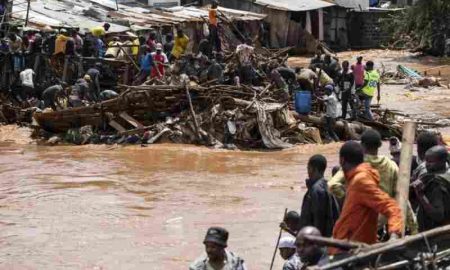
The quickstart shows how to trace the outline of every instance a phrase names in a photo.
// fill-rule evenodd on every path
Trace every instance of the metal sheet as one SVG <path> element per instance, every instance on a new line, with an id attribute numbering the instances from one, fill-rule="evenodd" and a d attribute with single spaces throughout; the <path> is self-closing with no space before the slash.
<path id="1" fill-rule="evenodd" d="M 328 2 L 319 0 L 256 0 L 255 3 L 261 5 L 276 9 L 292 11 L 306 11 L 319 9 L 332 6 L 336 4 Z"/>

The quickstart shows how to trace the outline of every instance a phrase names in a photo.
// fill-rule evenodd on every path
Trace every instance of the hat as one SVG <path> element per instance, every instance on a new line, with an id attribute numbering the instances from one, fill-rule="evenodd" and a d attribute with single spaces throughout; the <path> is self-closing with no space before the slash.
<path id="1" fill-rule="evenodd" d="M 295 244 L 296 238 L 290 235 L 285 235 L 287 236 L 282 237 L 279 244 L 279 248 L 287 248 L 294 249 L 296 248 Z"/>
<path id="2" fill-rule="evenodd" d="M 229 234 L 227 230 L 223 228 L 219 227 L 212 227 L 210 228 L 209 228 L 206 234 L 205 238 L 203 242 L 204 244 L 208 242 L 217 244 L 223 247 L 227 247 L 227 242 Z"/>
<path id="3" fill-rule="evenodd" d="M 325 90 L 333 92 L 331 91 L 334 91 L 334 86 L 332 84 L 328 84 L 325 86 Z"/>
<path id="4" fill-rule="evenodd" d="M 162 50 L 163 48 L 163 47 L 161 43 L 157 43 L 156 46 L 156 50 Z"/>
<path id="5" fill-rule="evenodd" d="M 82 78 L 87 81 L 91 81 L 91 76 L 87 74 Z"/>

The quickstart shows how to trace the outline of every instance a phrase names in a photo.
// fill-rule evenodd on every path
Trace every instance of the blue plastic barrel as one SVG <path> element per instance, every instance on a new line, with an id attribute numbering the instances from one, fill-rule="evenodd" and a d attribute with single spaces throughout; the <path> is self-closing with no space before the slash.
<path id="1" fill-rule="evenodd" d="M 297 113 L 302 114 L 309 114 L 311 110 L 311 92 L 309 91 L 297 91 L 295 94 L 295 109 Z"/>

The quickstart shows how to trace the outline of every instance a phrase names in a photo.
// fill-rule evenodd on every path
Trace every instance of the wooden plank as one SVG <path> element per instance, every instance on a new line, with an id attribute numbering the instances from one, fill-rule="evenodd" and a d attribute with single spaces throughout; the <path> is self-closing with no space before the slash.
<path id="1" fill-rule="evenodd" d="M 397 182 L 397 186 L 396 199 L 400 206 L 402 211 L 403 221 L 405 227 L 407 213 L 407 206 L 409 199 L 410 173 L 411 175 L 411 164 L 413 156 L 413 147 L 415 138 L 416 128 L 416 122 L 406 122 L 403 129 L 402 147 L 401 150 L 399 170 L 399 177 Z M 403 226 L 402 235 L 404 236 L 405 232 L 405 228 Z"/>
<path id="2" fill-rule="evenodd" d="M 125 112 L 122 112 L 118 115 L 133 126 L 137 128 L 143 129 L 141 128 L 145 127 L 135 119 Z"/>
<path id="3" fill-rule="evenodd" d="M 117 122 L 115 120 L 111 120 L 108 124 L 118 131 L 118 132 L 123 133 L 127 131 L 126 129 Z"/>

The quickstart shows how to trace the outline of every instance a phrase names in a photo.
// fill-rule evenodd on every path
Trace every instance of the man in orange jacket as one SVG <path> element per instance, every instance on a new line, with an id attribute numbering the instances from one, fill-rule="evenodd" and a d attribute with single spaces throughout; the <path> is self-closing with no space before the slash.
<path id="1" fill-rule="evenodd" d="M 401 211 L 396 201 L 379 188 L 379 173 L 367 163 L 364 163 L 364 154 L 362 146 L 358 143 L 353 141 L 349 141 L 343 145 L 340 151 L 340 164 L 344 172 L 347 183 L 347 192 L 343 208 L 340 216 L 334 227 L 333 233 L 333 237 L 337 239 L 348 240 L 370 244 L 376 243 L 377 239 L 377 222 L 379 213 L 388 218 L 388 231 L 391 239 L 396 239 L 401 235 L 403 227 L 403 221 Z M 333 254 L 339 253 L 339 250 L 334 249 L 329 252 Z"/>

